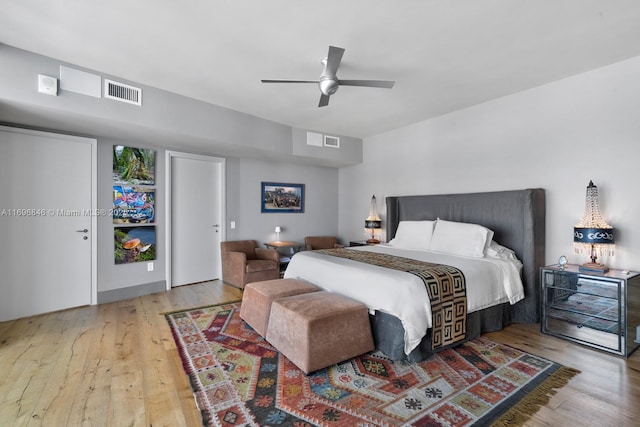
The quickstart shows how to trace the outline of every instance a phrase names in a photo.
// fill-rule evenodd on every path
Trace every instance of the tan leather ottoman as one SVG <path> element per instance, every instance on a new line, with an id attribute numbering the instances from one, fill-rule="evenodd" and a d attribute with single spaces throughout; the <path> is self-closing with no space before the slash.
<path id="1" fill-rule="evenodd" d="M 337 294 L 325 291 L 309 293 L 277 299 L 272 303 L 270 317 L 266 335 L 267 341 L 307 374 L 314 371 L 371 351 L 374 347 L 367 307 L 361 303 Z"/>
<path id="2" fill-rule="evenodd" d="M 264 337 L 266 336 L 268 322 L 272 303 L 275 299 L 306 293 L 319 291 L 321 289 L 308 282 L 288 278 L 286 279 L 279 279 L 250 283 L 245 286 L 241 305 L 240 316 L 245 321 L 257 332 Z"/>

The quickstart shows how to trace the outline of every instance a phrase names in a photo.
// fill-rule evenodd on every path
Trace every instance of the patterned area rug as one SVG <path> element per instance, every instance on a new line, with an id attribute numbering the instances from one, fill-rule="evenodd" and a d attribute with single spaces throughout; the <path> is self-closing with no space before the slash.
<path id="1" fill-rule="evenodd" d="M 578 371 L 486 339 L 480 338 L 441 352 L 422 363 L 394 362 L 378 352 L 369 353 L 313 373 L 307 376 L 248 326 L 239 316 L 240 303 L 232 303 L 166 314 L 206 426 L 427 426 L 520 425 L 547 402 L 554 389 L 564 386 Z"/>

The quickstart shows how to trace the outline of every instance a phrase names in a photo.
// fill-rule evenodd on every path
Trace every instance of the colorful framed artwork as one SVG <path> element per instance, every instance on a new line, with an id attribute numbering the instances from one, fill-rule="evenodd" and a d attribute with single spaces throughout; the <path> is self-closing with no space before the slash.
<path id="1" fill-rule="evenodd" d="M 261 213 L 304 213 L 305 191 L 305 185 L 301 184 L 261 182 Z"/>
<path id="2" fill-rule="evenodd" d="M 131 186 L 113 185 L 113 224 L 145 224 L 154 223 L 155 217 L 155 189 Z"/>
<path id="3" fill-rule="evenodd" d="M 113 145 L 113 182 L 117 184 L 140 185 L 155 185 L 155 150 L 149 149 L 131 147 L 120 145 Z"/>
<path id="4" fill-rule="evenodd" d="M 114 227 L 114 258 L 115 264 L 123 264 L 156 260 L 156 233 L 155 226 L 140 226 L 136 227 Z"/>

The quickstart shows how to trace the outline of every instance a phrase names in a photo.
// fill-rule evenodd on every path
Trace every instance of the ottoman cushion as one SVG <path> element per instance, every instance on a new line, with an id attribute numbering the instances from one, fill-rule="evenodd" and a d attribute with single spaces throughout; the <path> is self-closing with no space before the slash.
<path id="1" fill-rule="evenodd" d="M 266 337 L 268 342 L 306 373 L 323 368 L 373 350 L 374 346 L 367 307 L 361 303 L 340 295 L 325 291 L 309 293 L 277 299 L 273 302 Z"/>
<path id="2" fill-rule="evenodd" d="M 295 279 L 286 278 L 288 279 L 277 279 L 250 283 L 245 286 L 241 306 L 240 317 L 244 320 L 257 332 L 265 338 L 267 329 L 272 301 L 279 298 L 305 293 L 317 291 L 321 289 L 310 283 Z"/>

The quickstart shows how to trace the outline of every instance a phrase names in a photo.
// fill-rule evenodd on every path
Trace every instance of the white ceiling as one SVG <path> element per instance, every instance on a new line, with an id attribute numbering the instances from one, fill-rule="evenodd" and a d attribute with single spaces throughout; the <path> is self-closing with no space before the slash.
<path id="1" fill-rule="evenodd" d="M 296 127 L 358 137 L 369 136 L 640 55 L 640 2 L 636 0 L 406 0 L 390 1 L 368 0 L 317 1 L 289 0 L 190 0 L 183 2 L 164 0 L 0 0 L 0 42 L 113 76 L 162 89 Z M 329 107 L 317 108 L 320 92 L 315 84 L 261 84 L 260 79 L 318 79 L 329 44 L 347 49 L 337 76 L 344 79 L 384 79 L 397 81 L 393 89 L 343 87 L 331 97 Z"/>

